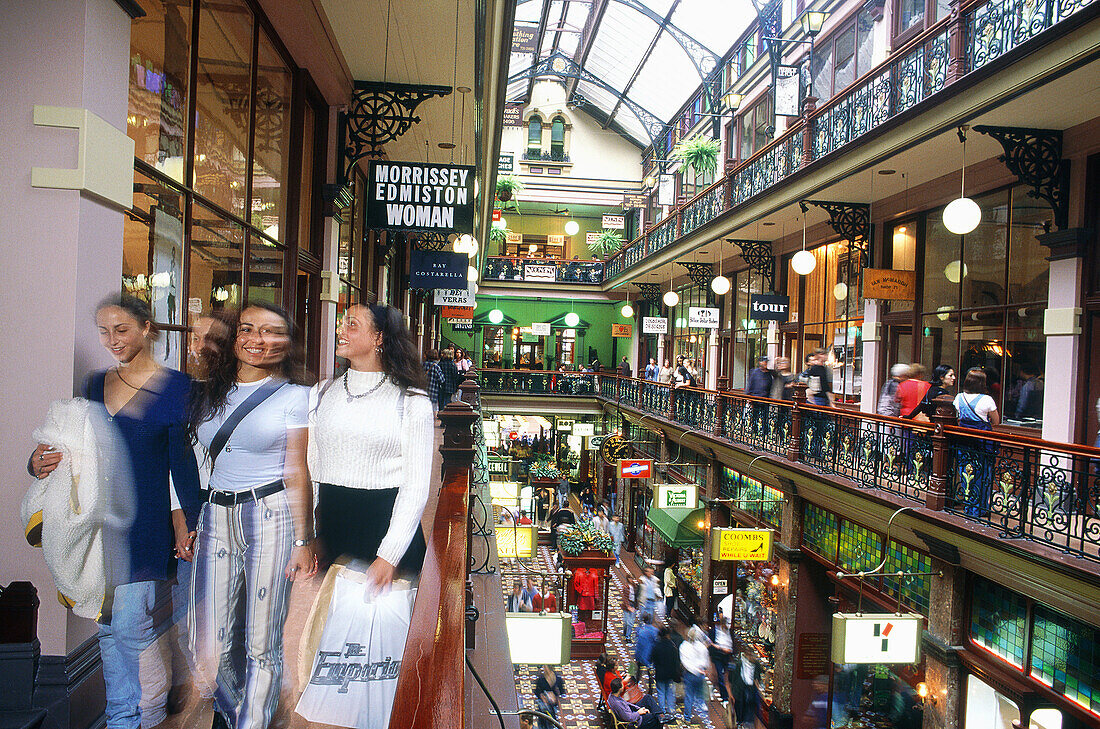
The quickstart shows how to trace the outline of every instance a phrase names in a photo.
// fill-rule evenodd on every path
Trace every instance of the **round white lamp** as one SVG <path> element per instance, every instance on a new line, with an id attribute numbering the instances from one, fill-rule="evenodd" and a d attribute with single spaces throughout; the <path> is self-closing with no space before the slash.
<path id="1" fill-rule="evenodd" d="M 477 295 L 479 287 L 477 283 L 475 282 L 471 282 L 470 284 L 473 294 Z M 476 307 L 476 301 L 475 303 L 475 309 Z"/>
<path id="2" fill-rule="evenodd" d="M 632 318 L 634 315 L 634 311 L 632 307 L 628 302 L 622 306 L 620 312 L 623 318 Z"/>
<path id="3" fill-rule="evenodd" d="M 791 260 L 791 265 L 794 271 L 800 275 L 808 275 L 816 268 L 816 258 L 813 253 L 805 250 L 801 250 L 794 255 Z"/>
<path id="4" fill-rule="evenodd" d="M 938 313 L 937 316 L 941 321 L 945 321 L 949 320 L 951 307 L 949 306 L 942 306 L 937 309 Z"/>
<path id="5" fill-rule="evenodd" d="M 464 249 L 470 259 L 474 258 L 477 254 L 479 246 L 477 240 L 470 235 L 470 239 L 466 246 Z"/>
<path id="6" fill-rule="evenodd" d="M 493 324 L 500 324 L 503 320 L 503 312 L 499 308 L 495 308 L 489 312 L 488 317 L 489 321 Z"/>
<path id="7" fill-rule="evenodd" d="M 675 307 L 679 302 L 679 298 L 678 294 L 674 291 L 670 290 L 663 295 L 663 300 L 666 305 L 670 307 Z"/>
<path id="8" fill-rule="evenodd" d="M 580 319 L 579 315 L 574 312 L 570 312 L 565 315 L 564 320 L 565 324 L 570 328 L 575 327 L 579 324 Z"/>
<path id="9" fill-rule="evenodd" d="M 834 298 L 838 301 L 842 301 L 846 299 L 848 294 L 848 287 L 846 283 L 842 282 L 838 282 L 834 287 L 833 292 Z"/>
<path id="10" fill-rule="evenodd" d="M 480 275 L 476 267 L 470 266 L 469 265 L 467 274 L 468 278 L 468 281 L 476 281 Z"/>
<path id="11" fill-rule="evenodd" d="M 711 280 L 711 288 L 714 293 L 718 295 L 723 295 L 729 292 L 731 285 L 730 280 L 726 277 L 720 275 Z"/>
<path id="12" fill-rule="evenodd" d="M 960 197 L 947 205 L 943 212 L 943 221 L 946 228 L 951 232 L 958 235 L 963 235 L 972 232 L 981 221 L 981 210 L 977 203 L 970 198 Z"/>
<path id="13" fill-rule="evenodd" d="M 473 243 L 476 251 L 476 242 L 471 234 L 466 233 L 460 236 L 456 242 L 454 248 L 455 252 L 469 252 L 471 243 Z"/>
<path id="14" fill-rule="evenodd" d="M 968 275 L 968 268 L 965 264 L 958 260 L 954 260 L 945 265 L 944 274 L 948 281 L 954 284 L 958 284 L 962 279 Z"/>
<path id="15" fill-rule="evenodd" d="M 565 224 L 564 229 L 566 234 L 571 236 L 576 235 L 579 231 L 579 225 L 575 220 L 570 220 Z"/>

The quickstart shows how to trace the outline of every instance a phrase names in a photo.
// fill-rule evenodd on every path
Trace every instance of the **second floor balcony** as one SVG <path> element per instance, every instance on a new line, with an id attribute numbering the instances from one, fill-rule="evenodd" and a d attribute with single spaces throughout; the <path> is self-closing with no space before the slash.
<path id="1" fill-rule="evenodd" d="M 501 281 L 524 282 L 543 284 L 567 283 L 601 286 L 604 278 L 604 262 L 596 260 L 562 259 L 523 257 L 487 256 L 485 264 L 483 280 L 489 282 Z"/>

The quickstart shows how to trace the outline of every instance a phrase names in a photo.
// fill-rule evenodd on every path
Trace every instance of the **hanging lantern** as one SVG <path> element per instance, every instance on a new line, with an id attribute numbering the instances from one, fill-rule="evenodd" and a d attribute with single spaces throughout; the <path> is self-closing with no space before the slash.
<path id="1" fill-rule="evenodd" d="M 791 265 L 794 271 L 800 275 L 809 275 L 816 267 L 816 258 L 813 253 L 805 250 L 801 250 L 794 255 L 791 260 Z"/>
<path id="2" fill-rule="evenodd" d="M 718 295 L 723 295 L 729 292 L 731 288 L 731 281 L 726 277 L 720 275 L 711 280 L 711 288 L 714 293 Z"/>
<path id="3" fill-rule="evenodd" d="M 670 290 L 663 295 L 663 300 L 666 305 L 670 307 L 675 307 L 679 302 L 679 298 L 678 294 L 674 291 Z"/>

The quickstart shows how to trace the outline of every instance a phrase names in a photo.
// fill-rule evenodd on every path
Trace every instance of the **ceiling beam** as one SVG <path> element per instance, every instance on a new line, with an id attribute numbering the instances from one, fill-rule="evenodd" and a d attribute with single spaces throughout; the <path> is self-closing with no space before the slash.
<path id="1" fill-rule="evenodd" d="M 558 51 L 559 44 L 562 33 L 562 29 L 565 27 L 570 3 L 570 0 L 562 0 L 562 8 L 561 15 L 555 29 L 554 37 L 550 53 L 553 54 Z"/>
<path id="2" fill-rule="evenodd" d="M 609 4 L 609 0 L 594 0 L 594 4 L 590 9 L 584 35 L 581 42 L 578 46 L 577 53 L 574 58 L 580 66 L 584 66 L 594 44 L 594 40 L 603 20 L 604 15 Z M 578 83 L 578 79 L 571 79 L 567 82 L 566 95 L 566 100 L 571 99 Z"/>
<path id="3" fill-rule="evenodd" d="M 534 58 L 532 60 L 532 67 L 537 65 L 541 57 L 541 49 L 548 23 L 550 8 L 553 0 L 543 0 L 543 5 L 540 20 L 538 27 Z M 532 75 L 529 80 L 527 90 L 524 97 L 524 104 L 530 103 L 532 96 L 536 76 Z"/>
<path id="4" fill-rule="evenodd" d="M 643 55 L 619 96 L 618 100 L 608 116 L 608 124 L 614 118 L 623 103 L 623 99 L 627 96 L 653 51 L 660 37 L 664 32 L 672 17 L 680 4 L 680 0 L 675 0 L 662 21 L 658 26 L 657 30 Z M 607 122 L 603 127 L 607 129 Z"/>

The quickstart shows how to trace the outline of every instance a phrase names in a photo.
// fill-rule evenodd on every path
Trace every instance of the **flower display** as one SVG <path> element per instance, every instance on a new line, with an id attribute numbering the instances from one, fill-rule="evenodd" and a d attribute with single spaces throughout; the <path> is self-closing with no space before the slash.
<path id="1" fill-rule="evenodd" d="M 559 527 L 558 538 L 558 545 L 562 552 L 568 555 L 575 556 L 585 551 L 596 550 L 611 554 L 613 547 L 613 543 L 609 535 L 596 529 L 590 522 L 580 524 L 564 524 Z"/>

